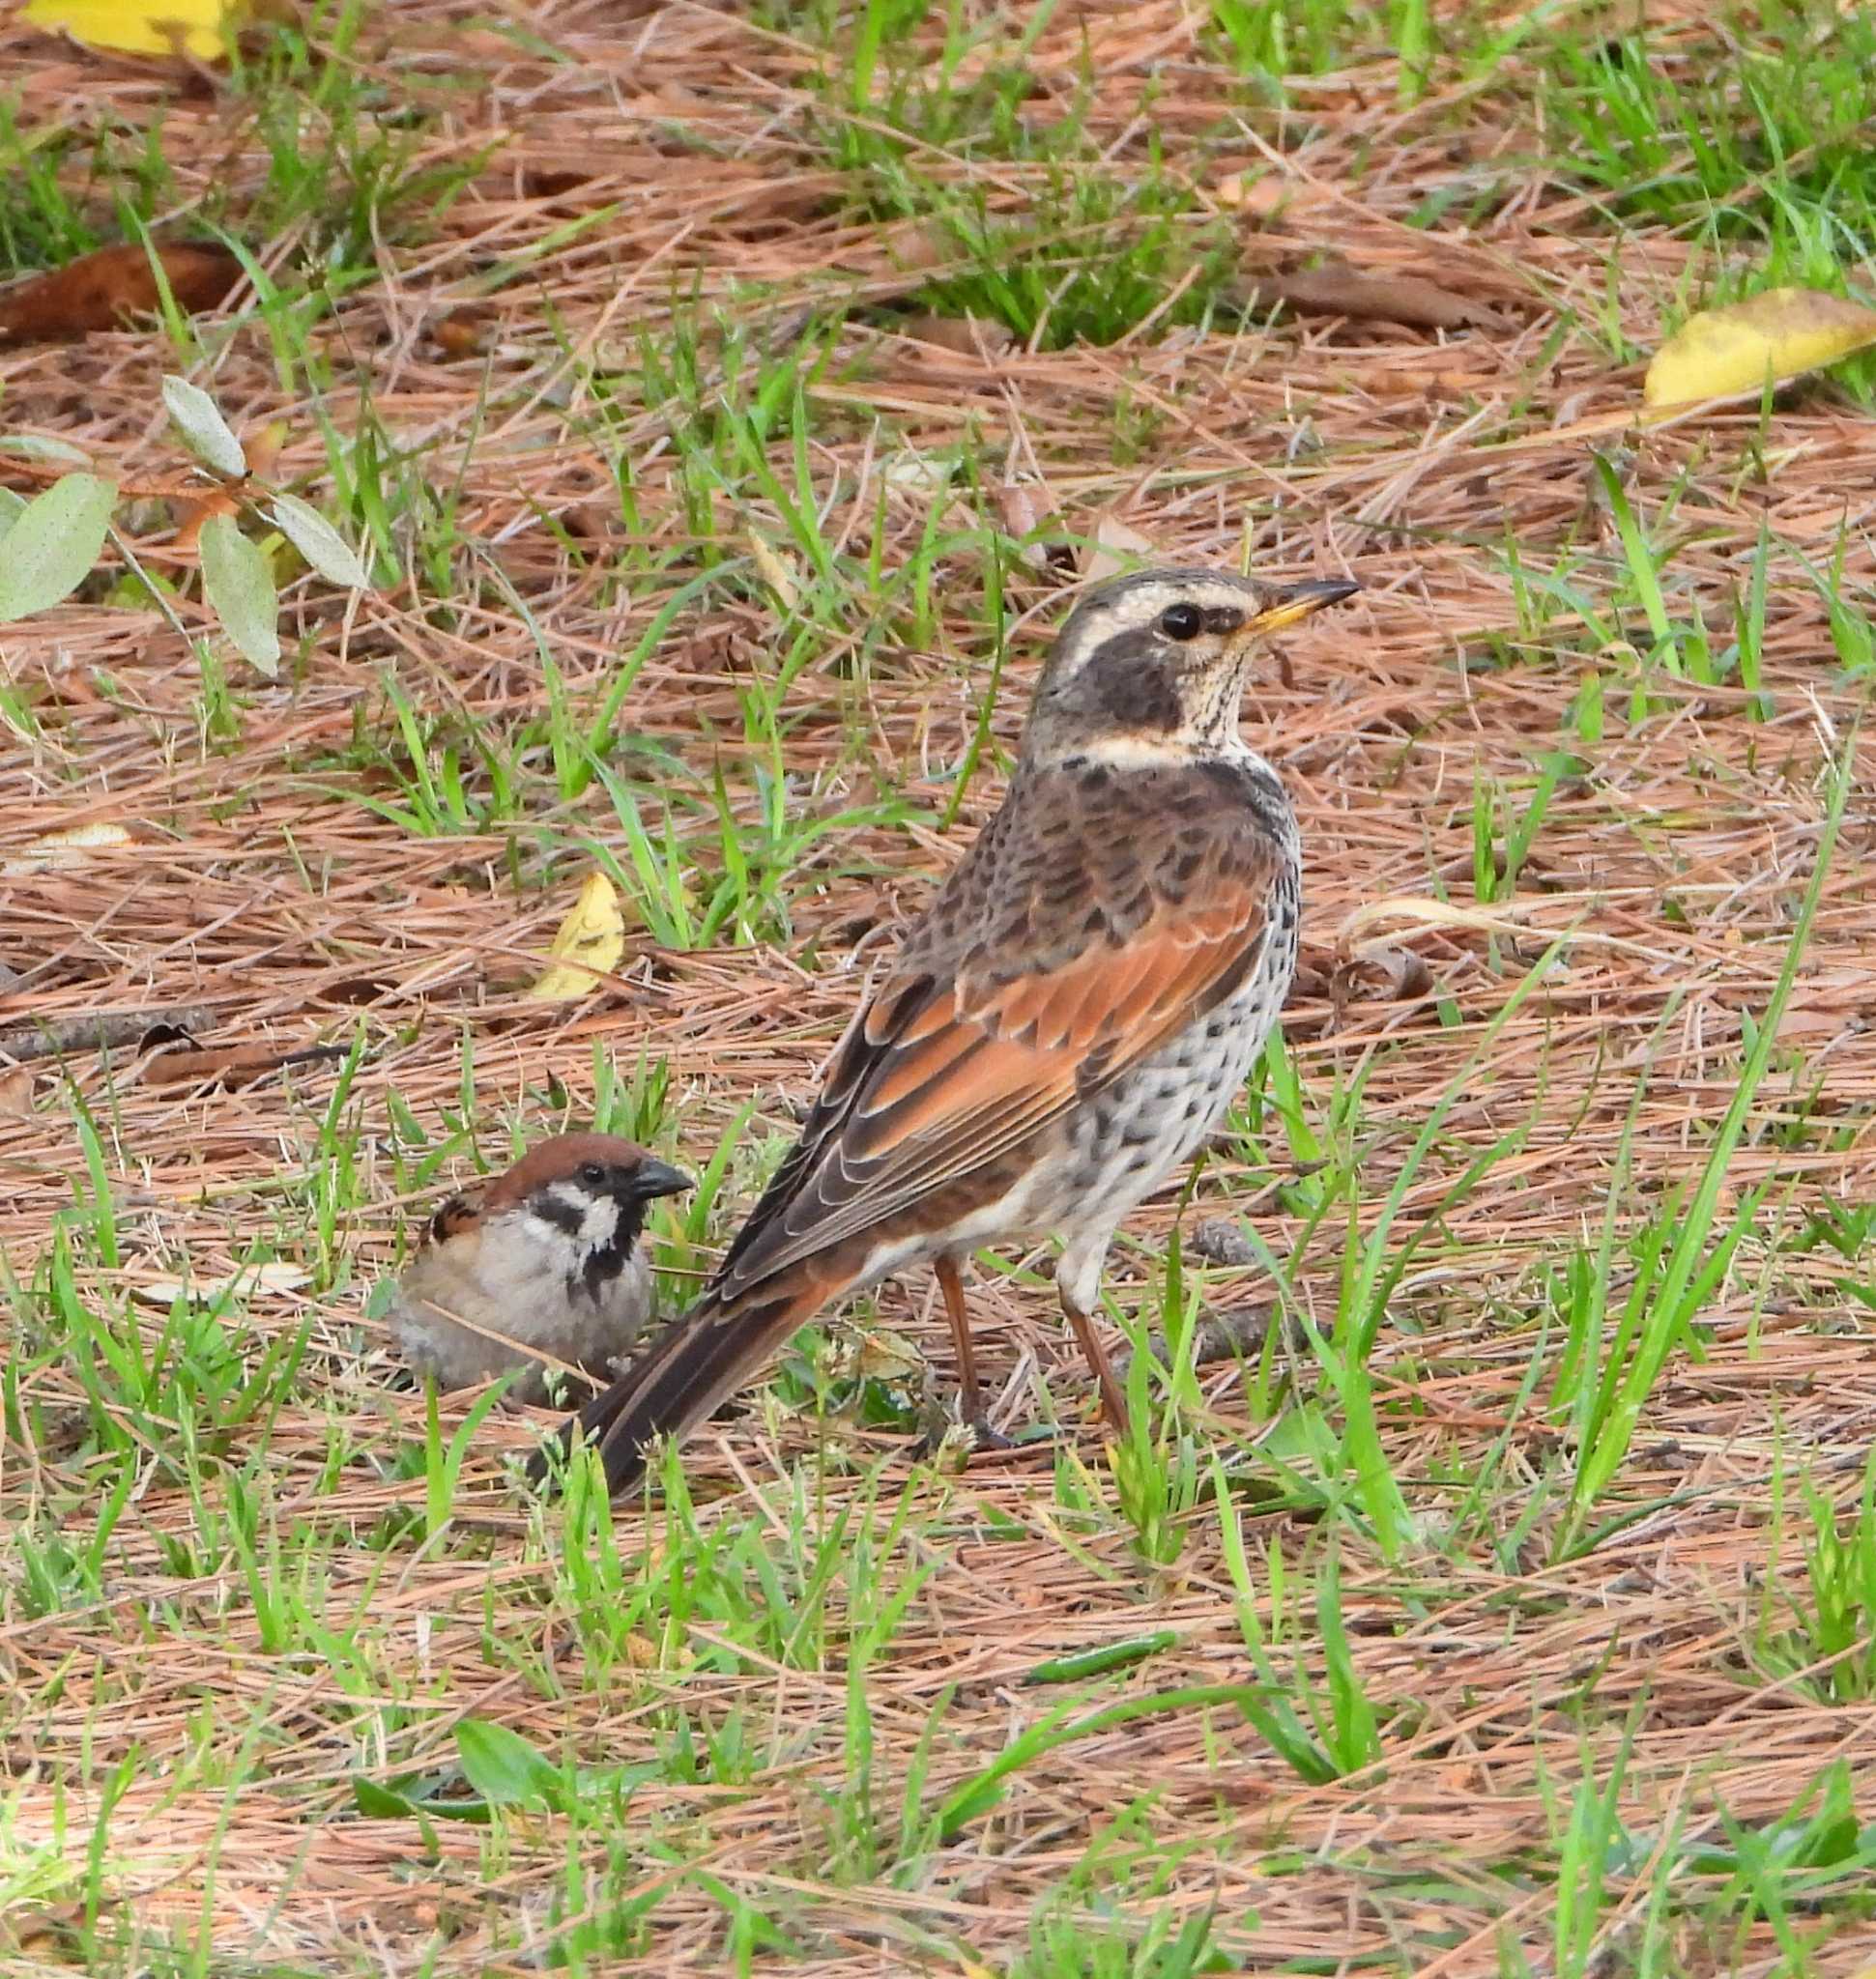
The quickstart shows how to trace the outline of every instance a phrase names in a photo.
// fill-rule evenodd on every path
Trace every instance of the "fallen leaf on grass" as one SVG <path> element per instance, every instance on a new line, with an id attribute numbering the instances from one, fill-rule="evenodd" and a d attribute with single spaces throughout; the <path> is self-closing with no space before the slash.
<path id="1" fill-rule="evenodd" d="M 215 515 L 234 519 L 240 514 L 240 502 L 224 487 L 206 487 L 203 492 L 181 508 L 172 544 L 177 551 L 199 551 L 200 532 L 207 521 Z"/>
<path id="2" fill-rule="evenodd" d="M 122 824 L 100 821 L 72 827 L 32 841 L 22 851 L 0 863 L 0 877 L 16 878 L 48 872 L 67 871 L 84 866 L 88 852 L 123 847 L 134 843 L 132 833 Z"/>
<path id="3" fill-rule="evenodd" d="M 799 601 L 799 588 L 792 561 L 752 530 L 747 536 L 751 557 L 764 582 L 786 613 L 794 613 Z"/>
<path id="4" fill-rule="evenodd" d="M 1433 979 L 1428 962 L 1417 952 L 1399 944 L 1382 941 L 1364 943 L 1337 964 L 1331 984 L 1332 999 L 1339 1009 L 1350 1001 L 1367 998 L 1391 1001 L 1419 1000 L 1430 993 Z"/>
<path id="5" fill-rule="evenodd" d="M 1158 555 L 1156 546 L 1146 537 L 1108 513 L 1099 518 L 1091 536 L 1092 548 L 1086 560 L 1084 575 L 1091 583 L 1098 583 L 1121 573 L 1142 559 L 1154 559 Z"/>
<path id="6" fill-rule="evenodd" d="M 229 30 L 242 11 L 225 0 L 30 0 L 20 13 L 21 19 L 51 31 L 63 31 L 87 45 L 138 54 L 190 56 L 208 62 L 227 54 Z"/>
<path id="7" fill-rule="evenodd" d="M 69 1902 L 33 1908 L 16 1908 L 10 1904 L 8 1913 L 0 1921 L 0 1951 L 11 1960 L 30 1961 L 34 1965 L 49 1969 L 66 1965 L 82 1970 L 88 1962 L 85 1953 L 88 1919 L 83 1902 Z"/>
<path id="8" fill-rule="evenodd" d="M 273 1045 L 260 1044 L 207 1047 L 176 1046 L 156 1051 L 146 1061 L 141 1075 L 146 1083 L 159 1086 L 183 1084 L 197 1085 L 212 1081 L 230 1087 L 247 1085 L 273 1072 L 297 1065 L 339 1061 L 348 1055 L 345 1047 L 328 1046 L 293 1048 Z"/>
<path id="9" fill-rule="evenodd" d="M 846 1381 L 873 1380 L 901 1384 L 918 1377 L 929 1363 L 916 1345 L 906 1335 L 881 1328 L 856 1326 L 840 1330 L 825 1355 L 825 1368 L 831 1378 Z"/>
<path id="10" fill-rule="evenodd" d="M 308 1283 L 312 1275 L 308 1270 L 283 1261 L 273 1261 L 254 1266 L 245 1266 L 214 1279 L 188 1279 L 160 1276 L 137 1280 L 130 1286 L 130 1296 L 138 1303 L 167 1311 L 181 1299 L 196 1305 L 208 1305 L 235 1291 L 286 1293 Z"/>
<path id="11" fill-rule="evenodd" d="M 574 906 L 563 922 L 548 950 L 555 961 L 526 993 L 538 1000 L 572 1000 L 591 992 L 600 978 L 616 969 L 624 952 L 624 923 L 616 890 L 605 875 L 595 872 L 587 877 Z"/>
<path id="12" fill-rule="evenodd" d="M 459 361 L 480 356 L 488 324 L 459 312 L 435 317 L 426 326 L 427 333 L 446 361 Z"/>
<path id="13" fill-rule="evenodd" d="M 991 319 L 921 313 L 904 318 L 897 327 L 901 334 L 921 343 L 944 349 L 964 356 L 994 359 L 1005 355 L 1017 343 L 1013 332 L 1004 324 Z"/>
<path id="14" fill-rule="evenodd" d="M 0 295 L 0 342 L 64 341 L 122 329 L 136 319 L 158 315 L 161 306 L 158 279 L 143 244 L 132 243 L 105 247 L 23 281 Z M 244 272 L 239 258 L 219 244 L 169 243 L 154 248 L 175 303 L 187 315 L 217 307 L 237 286 Z"/>
<path id="15" fill-rule="evenodd" d="M 1243 284 L 1238 297 L 1247 311 L 1265 312 L 1281 303 L 1303 312 L 1336 315 L 1354 320 L 1376 320 L 1428 329 L 1503 328 L 1503 319 L 1488 307 L 1450 292 L 1424 278 L 1400 274 L 1369 274 L 1342 263 L 1331 263 L 1315 269 L 1257 276 Z"/>
<path id="16" fill-rule="evenodd" d="M 1236 171 L 1221 179 L 1213 188 L 1213 198 L 1221 208 L 1258 218 L 1271 218 L 1294 197 L 1295 188 L 1290 181 L 1278 173 L 1248 174 Z"/>
<path id="17" fill-rule="evenodd" d="M 881 251 L 892 268 L 902 272 L 924 273 L 947 265 L 959 255 L 958 244 L 945 228 L 929 221 L 915 221 L 876 234 L 873 241 L 875 248 Z"/>
<path id="18" fill-rule="evenodd" d="M 1876 310 L 1830 293 L 1794 287 L 1771 288 L 1746 301 L 1694 314 L 1657 353 L 1646 373 L 1643 395 L 1647 407 L 1677 405 L 1761 391 L 1767 385 L 1825 366 L 1876 342 Z"/>
<path id="19" fill-rule="evenodd" d="M 1046 576 L 1073 575 L 1077 560 L 1073 545 L 1066 540 L 1058 506 L 1051 491 L 1039 482 L 1008 481 L 992 490 L 990 499 L 1003 533 L 1011 539 L 1018 554 L 1032 569 Z"/>

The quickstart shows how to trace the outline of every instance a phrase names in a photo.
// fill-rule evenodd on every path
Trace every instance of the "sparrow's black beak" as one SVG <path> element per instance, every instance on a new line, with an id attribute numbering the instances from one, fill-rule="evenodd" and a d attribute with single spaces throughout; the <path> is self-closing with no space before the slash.
<path id="1" fill-rule="evenodd" d="M 1267 607 L 1250 621 L 1246 631 L 1265 634 L 1293 625 L 1326 607 L 1342 601 L 1359 591 L 1361 587 L 1352 581 L 1313 581 L 1270 589 Z"/>
<path id="2" fill-rule="evenodd" d="M 692 1178 L 672 1166 L 654 1159 L 649 1159 L 640 1163 L 632 1179 L 631 1191 L 634 1198 L 645 1201 L 688 1190 L 694 1186 Z"/>

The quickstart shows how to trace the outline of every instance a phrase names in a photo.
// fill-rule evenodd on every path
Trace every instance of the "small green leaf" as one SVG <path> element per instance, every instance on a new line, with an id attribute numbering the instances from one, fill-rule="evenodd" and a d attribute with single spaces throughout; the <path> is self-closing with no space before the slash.
<path id="1" fill-rule="evenodd" d="M 312 568 L 335 585 L 352 588 L 369 588 L 371 576 L 357 554 L 324 516 L 304 502 L 286 493 L 275 496 L 272 510 L 273 519 Z"/>
<path id="2" fill-rule="evenodd" d="M 1055 1658 L 1034 1666 L 1023 1679 L 1028 1683 L 1049 1683 L 1074 1680 L 1105 1675 L 1128 1667 L 1175 1646 L 1179 1639 L 1175 1631 L 1161 1630 Z"/>
<path id="3" fill-rule="evenodd" d="M 0 539 L 4 535 L 27 505 L 25 499 L 13 490 L 0 487 Z"/>
<path id="4" fill-rule="evenodd" d="M 427 1828 L 432 1817 L 485 1825 L 490 1822 L 489 1803 L 483 1798 L 432 1798 L 428 1793 L 412 1792 L 410 1786 L 401 1782 L 383 1784 L 356 1775 L 353 1781 L 355 1810 L 369 1819 L 416 1819 Z M 428 1776 L 418 1784 L 432 1788 L 437 1785 L 436 1776 Z"/>
<path id="5" fill-rule="evenodd" d="M 267 558 L 228 515 L 213 515 L 203 524 L 198 541 L 204 592 L 235 645 L 257 669 L 271 678 L 276 674 L 281 651 L 277 631 L 278 597 Z"/>
<path id="6" fill-rule="evenodd" d="M 0 569 L 0 622 L 14 620 L 56 604 L 72 593 L 93 567 L 103 543 L 118 491 L 115 482 L 83 473 L 66 475 L 21 508 L 7 531 L 5 564 Z"/>
<path id="7" fill-rule="evenodd" d="M 557 1807 L 564 1796 L 563 1775 L 546 1758 L 511 1729 L 493 1722 L 468 1718 L 456 1727 L 457 1753 L 470 1785 L 493 1805 L 510 1805 L 534 1802 Z"/>
<path id="8" fill-rule="evenodd" d="M 217 473 L 238 479 L 248 472 L 243 446 L 209 394 L 188 381 L 175 376 L 164 376 L 161 387 L 164 404 L 170 416 L 192 449 Z"/>

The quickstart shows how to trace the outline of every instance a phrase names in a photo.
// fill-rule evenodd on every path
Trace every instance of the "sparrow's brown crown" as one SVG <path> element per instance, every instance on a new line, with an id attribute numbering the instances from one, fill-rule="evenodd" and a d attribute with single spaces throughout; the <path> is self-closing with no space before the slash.
<path id="1" fill-rule="evenodd" d="M 1087 592 L 1065 622 L 1043 671 L 1023 749 L 1027 761 L 1044 764 L 1075 754 L 1219 747 L 1234 732 L 1249 661 L 1258 640 L 1353 593 L 1359 587 L 1344 581 L 1282 586 L 1211 570 L 1157 569 L 1111 581 Z"/>
<path id="2" fill-rule="evenodd" d="M 622 1201 L 644 1201 L 689 1188 L 689 1179 L 627 1138 L 596 1133 L 575 1133 L 550 1138 L 532 1147 L 506 1173 L 489 1187 L 482 1203 L 487 1215 L 524 1202 L 558 1184 L 570 1184 L 590 1195 L 607 1194 Z"/>

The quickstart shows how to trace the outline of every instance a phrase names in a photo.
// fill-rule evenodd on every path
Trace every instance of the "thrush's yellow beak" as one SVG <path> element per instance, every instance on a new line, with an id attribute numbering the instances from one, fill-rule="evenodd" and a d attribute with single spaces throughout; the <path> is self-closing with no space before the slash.
<path id="1" fill-rule="evenodd" d="M 1264 635 L 1294 625 L 1325 607 L 1341 602 L 1359 591 L 1361 586 L 1351 581 L 1313 581 L 1273 589 L 1269 594 L 1272 603 L 1249 621 L 1245 629 L 1248 634 Z"/>

